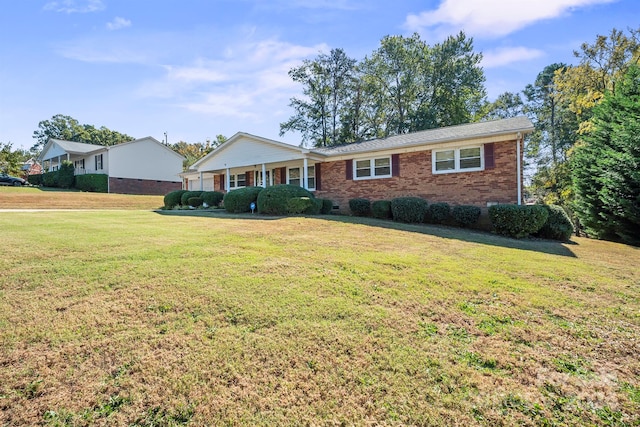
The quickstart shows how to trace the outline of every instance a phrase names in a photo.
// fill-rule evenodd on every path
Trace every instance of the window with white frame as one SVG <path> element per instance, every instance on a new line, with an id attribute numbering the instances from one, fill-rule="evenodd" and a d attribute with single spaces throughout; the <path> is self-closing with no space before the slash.
<path id="1" fill-rule="evenodd" d="M 315 166 L 308 166 L 307 171 L 308 171 L 307 176 L 307 189 L 311 190 L 315 190 L 316 185 L 315 182 Z"/>
<path id="2" fill-rule="evenodd" d="M 293 185 L 300 186 L 302 181 L 301 178 L 300 173 L 301 169 L 299 167 L 297 168 L 289 168 L 288 171 L 288 184 Z"/>
<path id="3" fill-rule="evenodd" d="M 476 171 L 483 170 L 484 167 L 482 146 L 476 146 L 474 147 L 466 147 L 442 150 L 433 150 L 432 155 L 432 172 L 435 174 L 441 173 L 462 172 Z"/>
<path id="4" fill-rule="evenodd" d="M 302 186 L 303 180 L 301 173 L 302 168 L 298 167 L 294 168 L 288 168 L 287 183 L 291 185 Z M 315 166 L 307 166 L 307 189 L 315 190 Z"/>
<path id="5" fill-rule="evenodd" d="M 95 156 L 95 170 L 99 170 L 103 169 L 103 154 L 100 154 Z"/>
<path id="6" fill-rule="evenodd" d="M 354 179 L 363 179 L 384 178 L 392 177 L 391 164 L 391 157 L 382 157 L 380 158 L 376 158 L 356 160 L 354 162 Z"/>
<path id="7" fill-rule="evenodd" d="M 244 173 L 240 174 L 230 174 L 229 177 L 229 181 L 230 189 L 232 189 L 241 188 L 246 186 L 246 175 L 247 174 Z"/>

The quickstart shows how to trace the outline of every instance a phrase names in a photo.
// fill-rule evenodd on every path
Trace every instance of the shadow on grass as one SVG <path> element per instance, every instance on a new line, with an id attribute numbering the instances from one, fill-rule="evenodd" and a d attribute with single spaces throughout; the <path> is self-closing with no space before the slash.
<path id="1" fill-rule="evenodd" d="M 425 234 L 446 239 L 453 239 L 472 243 L 545 253 L 555 255 L 570 257 L 577 257 L 566 245 L 577 244 L 573 242 L 566 243 L 542 239 L 516 239 L 498 235 L 485 231 L 426 224 L 408 224 L 366 217 L 358 217 L 342 215 L 323 215 L 321 216 L 309 216 L 309 218 L 352 224 Z M 275 220 L 287 218 L 282 216 L 269 216 L 257 214 L 231 214 L 222 209 L 218 210 L 158 210 L 154 212 L 164 215 L 221 218 L 247 220 Z"/>

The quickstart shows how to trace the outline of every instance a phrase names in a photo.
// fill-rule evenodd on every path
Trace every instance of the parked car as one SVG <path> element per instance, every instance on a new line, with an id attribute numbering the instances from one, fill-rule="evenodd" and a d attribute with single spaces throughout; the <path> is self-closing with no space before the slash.
<path id="1" fill-rule="evenodd" d="M 0 185 L 22 186 L 27 184 L 27 181 L 22 178 L 10 176 L 5 173 L 0 173 Z"/>

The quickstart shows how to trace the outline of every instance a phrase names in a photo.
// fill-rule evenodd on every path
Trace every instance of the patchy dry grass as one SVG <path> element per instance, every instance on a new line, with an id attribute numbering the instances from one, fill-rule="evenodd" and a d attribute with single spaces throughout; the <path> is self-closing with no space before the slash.
<path id="1" fill-rule="evenodd" d="M 303 424 L 520 425 L 637 425 L 640 421 L 640 276 L 640 253 L 637 248 L 577 238 L 571 246 L 545 241 L 516 241 L 486 234 L 434 227 L 397 225 L 381 221 L 337 217 L 265 219 L 193 216 L 136 211 L 0 213 L 3 249 L 0 266 L 0 425 L 298 425 Z"/>
<path id="2" fill-rule="evenodd" d="M 148 210 L 157 209 L 164 205 L 163 196 L 153 196 L 110 194 L 105 194 L 32 187 L 25 188 L 0 186 L 0 209 L 101 209 Z"/>

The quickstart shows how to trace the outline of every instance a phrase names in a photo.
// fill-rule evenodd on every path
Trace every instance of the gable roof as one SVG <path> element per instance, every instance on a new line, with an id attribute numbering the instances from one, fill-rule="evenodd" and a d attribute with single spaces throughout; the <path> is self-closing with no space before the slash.
<path id="1" fill-rule="evenodd" d="M 313 149 L 313 152 L 329 156 L 336 156 L 357 153 L 401 148 L 426 145 L 463 140 L 494 136 L 505 135 L 520 132 L 524 134 L 532 132 L 535 128 L 527 117 L 521 116 L 519 117 L 482 122 L 451 126 L 398 135 L 337 146 Z"/>
<path id="2" fill-rule="evenodd" d="M 50 138 L 45 145 L 40 156 L 42 156 L 53 144 L 57 145 L 61 148 L 66 152 L 72 154 L 85 154 L 100 150 L 100 149 L 104 149 L 107 147 L 99 145 L 84 143 L 62 140 Z"/>
<path id="3" fill-rule="evenodd" d="M 298 155 L 302 158 L 310 153 L 314 153 L 311 150 L 297 146 L 254 135 L 244 132 L 238 132 L 214 149 L 209 153 L 194 163 L 188 168 L 193 171 L 210 160 L 220 155 L 226 150 L 230 150 L 235 143 L 239 141 L 245 141 L 249 140 L 270 147 L 271 149 L 288 151 L 294 155 Z M 254 160 L 250 160 L 249 163 L 254 163 Z M 313 157 L 318 157 L 319 152 Z"/>

